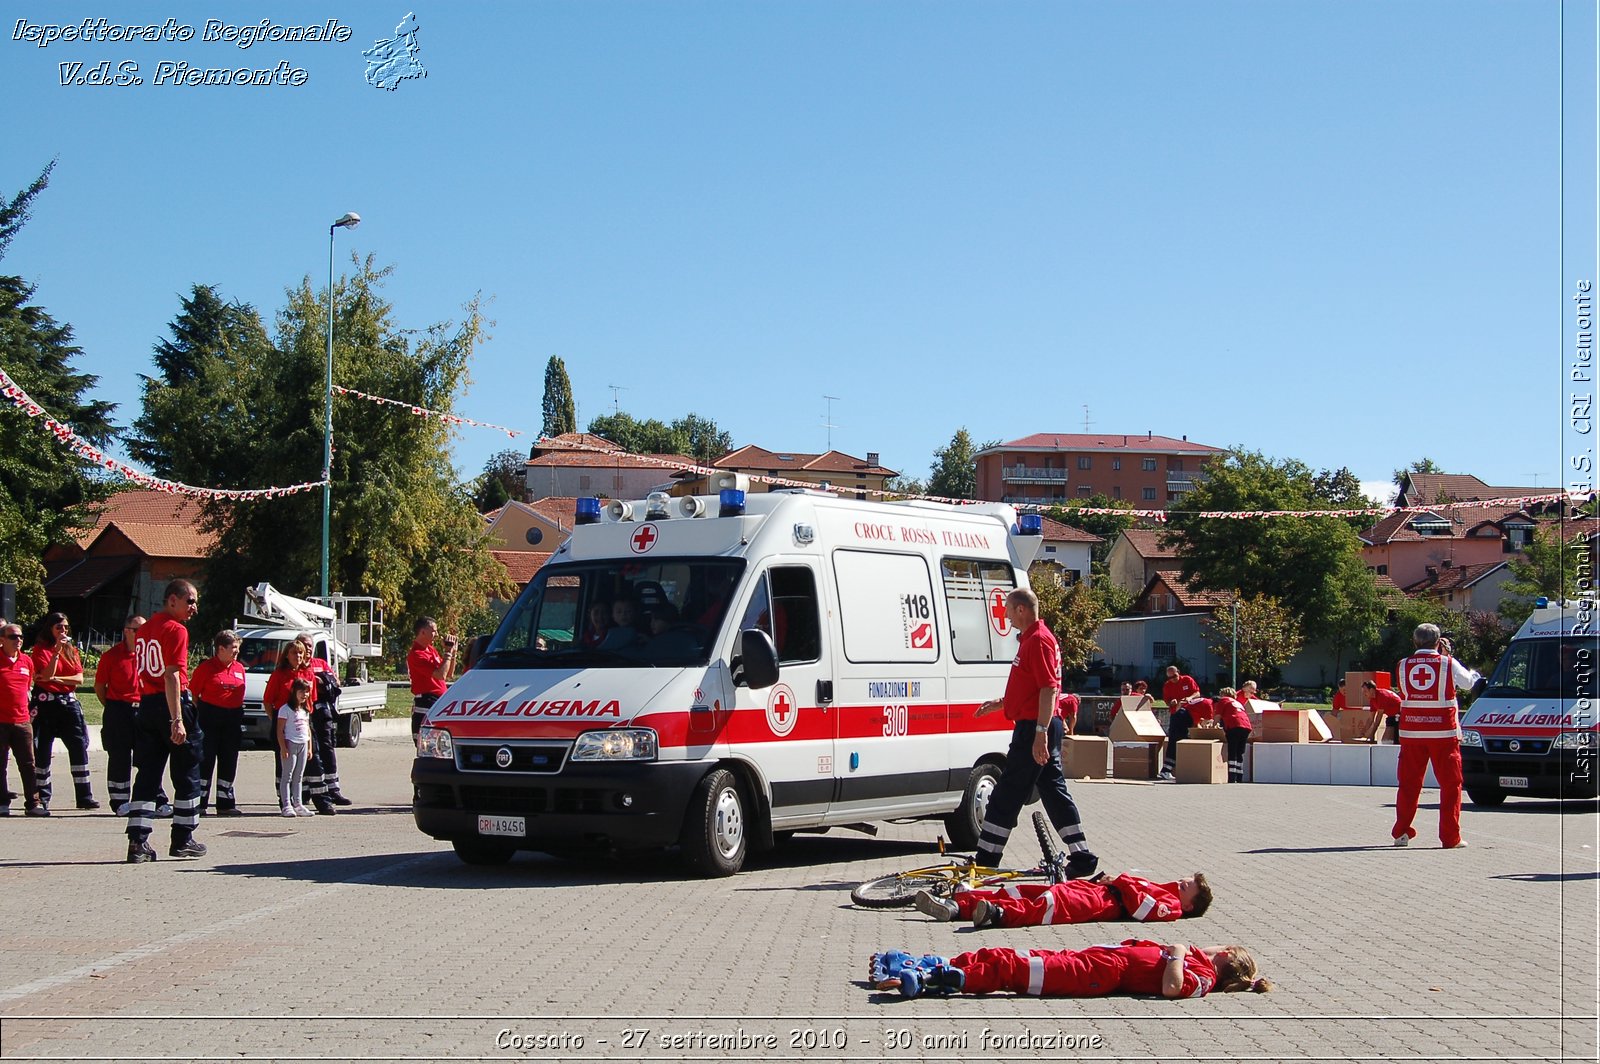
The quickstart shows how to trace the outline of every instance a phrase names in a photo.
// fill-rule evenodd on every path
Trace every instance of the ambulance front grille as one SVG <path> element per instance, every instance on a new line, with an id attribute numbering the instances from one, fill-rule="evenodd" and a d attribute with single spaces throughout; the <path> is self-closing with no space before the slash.
<path id="1" fill-rule="evenodd" d="M 521 788 L 474 786 L 465 786 L 460 789 L 462 803 L 465 808 L 485 814 L 519 815 L 552 813 L 561 814 L 599 814 L 607 811 L 605 803 L 607 792 L 603 790 L 580 788 L 553 788 L 533 787 Z"/>

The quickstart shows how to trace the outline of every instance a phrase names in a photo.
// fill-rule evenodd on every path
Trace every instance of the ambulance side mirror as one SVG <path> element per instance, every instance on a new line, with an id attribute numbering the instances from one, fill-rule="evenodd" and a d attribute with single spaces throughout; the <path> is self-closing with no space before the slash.
<path id="1" fill-rule="evenodd" d="M 777 682 L 779 674 L 777 654 L 774 643 L 764 630 L 751 628 L 743 630 L 740 635 L 740 652 L 730 665 L 736 682 L 755 690 L 768 688 Z"/>

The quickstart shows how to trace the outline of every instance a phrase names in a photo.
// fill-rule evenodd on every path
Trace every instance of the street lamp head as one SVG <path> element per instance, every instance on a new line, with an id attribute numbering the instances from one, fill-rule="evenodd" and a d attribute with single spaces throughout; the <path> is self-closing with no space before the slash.
<path id="1" fill-rule="evenodd" d="M 332 224 L 331 228 L 340 228 L 338 227 L 353 228 L 360 224 L 361 219 L 359 215 L 353 212 L 347 212 L 334 222 Z"/>

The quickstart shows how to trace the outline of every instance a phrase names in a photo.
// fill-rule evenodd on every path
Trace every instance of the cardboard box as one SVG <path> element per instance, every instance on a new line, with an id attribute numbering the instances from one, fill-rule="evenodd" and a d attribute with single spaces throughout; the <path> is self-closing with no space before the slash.
<path id="1" fill-rule="evenodd" d="M 1108 777 L 1111 748 L 1109 739 L 1096 736 L 1074 736 L 1066 736 L 1063 743 L 1063 762 L 1064 772 L 1068 779 L 1103 779 Z"/>
<path id="2" fill-rule="evenodd" d="M 1154 780 L 1159 772 L 1164 742 L 1133 742 L 1115 742 L 1112 747 L 1113 759 L 1113 775 L 1118 779 Z"/>
<path id="3" fill-rule="evenodd" d="M 1334 737 L 1332 729 L 1320 712 L 1316 710 L 1307 710 L 1308 742 L 1332 742 Z"/>
<path id="4" fill-rule="evenodd" d="M 1175 773 L 1178 783 L 1222 784 L 1227 782 L 1227 771 L 1224 755 L 1224 743 L 1213 739 L 1197 739 L 1192 738 L 1178 741 Z"/>
<path id="5" fill-rule="evenodd" d="M 1364 709 L 1369 705 L 1368 694 L 1363 685 L 1365 681 L 1372 680 L 1381 689 L 1392 689 L 1392 678 L 1389 672 L 1351 672 L 1346 674 L 1343 692 L 1347 708 L 1359 708 Z"/>
<path id="6" fill-rule="evenodd" d="M 1381 735 L 1384 719 L 1382 714 L 1362 709 L 1346 709 L 1337 714 L 1336 727 L 1340 742 L 1346 743 L 1374 743 Z"/>
<path id="7" fill-rule="evenodd" d="M 1270 743 L 1309 743 L 1310 727 L 1307 710 L 1286 710 L 1279 708 L 1270 708 L 1262 711 L 1260 725 L 1254 735 L 1255 741 Z"/>
<path id="8" fill-rule="evenodd" d="M 1164 743 L 1166 736 L 1165 730 L 1152 711 L 1129 709 L 1125 707 L 1112 722 L 1109 731 L 1109 739 L 1116 744 L 1137 742 L 1154 743 Z"/>

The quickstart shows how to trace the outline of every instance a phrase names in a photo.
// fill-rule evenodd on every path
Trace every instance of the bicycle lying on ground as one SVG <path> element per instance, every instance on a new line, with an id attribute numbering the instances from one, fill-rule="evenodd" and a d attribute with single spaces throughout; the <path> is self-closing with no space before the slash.
<path id="1" fill-rule="evenodd" d="M 1043 813 L 1035 812 L 1032 818 L 1043 856 L 1039 865 L 1025 869 L 999 869 L 982 866 L 960 859 L 900 872 L 863 883 L 851 891 L 853 903 L 868 908 L 888 908 L 910 905 L 918 892 L 925 891 L 936 897 L 950 898 L 958 889 L 982 889 L 1018 880 L 1029 881 L 1042 880 L 1051 884 L 1058 884 L 1070 879 L 1067 868 L 1067 856 L 1057 848 Z"/>

